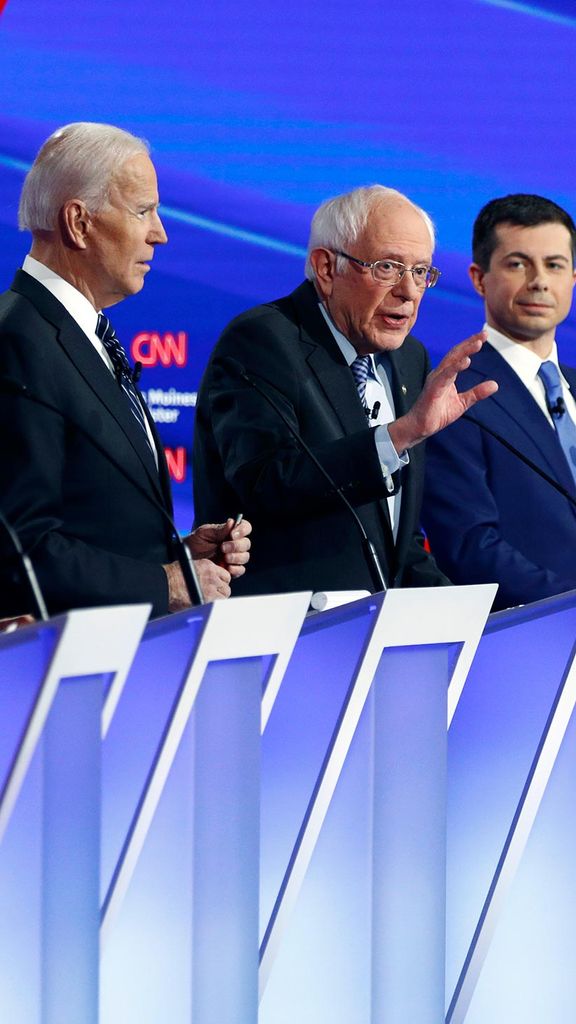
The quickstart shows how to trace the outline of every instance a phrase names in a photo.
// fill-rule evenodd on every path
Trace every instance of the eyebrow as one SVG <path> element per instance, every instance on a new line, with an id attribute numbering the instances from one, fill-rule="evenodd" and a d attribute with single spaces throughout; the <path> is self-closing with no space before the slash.
<path id="1" fill-rule="evenodd" d="M 505 254 L 502 258 L 506 259 L 512 257 L 519 257 L 523 259 L 532 261 L 533 257 L 521 251 L 513 251 Z M 563 260 L 568 263 L 571 261 L 571 257 L 561 254 L 551 254 L 543 256 L 543 259 L 548 260 Z"/>
<path id="2" fill-rule="evenodd" d="M 406 265 L 405 261 L 406 260 L 399 255 L 388 252 L 385 256 L 381 256 L 374 262 L 379 262 L 385 260 L 391 260 Z M 424 257 L 416 260 L 413 266 L 430 265 L 432 261 L 433 257 L 427 258 Z"/>

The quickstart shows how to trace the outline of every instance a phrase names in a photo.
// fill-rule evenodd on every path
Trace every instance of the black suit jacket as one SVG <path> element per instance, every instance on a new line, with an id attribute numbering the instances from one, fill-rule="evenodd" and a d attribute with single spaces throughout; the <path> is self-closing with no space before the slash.
<path id="1" fill-rule="evenodd" d="M 378 552 L 390 585 L 427 586 L 447 582 L 423 547 L 423 539 L 417 528 L 421 496 L 424 452 L 420 446 L 410 452 L 410 464 L 402 473 L 401 516 L 396 546 L 392 538 L 383 477 L 375 446 L 351 373 L 321 313 L 314 287 L 307 281 L 287 297 L 244 313 L 230 324 L 215 347 L 200 388 L 196 412 L 194 447 L 194 492 L 197 521 L 209 520 L 224 508 L 230 515 L 241 510 L 254 524 L 252 555 L 247 573 L 235 585 L 235 593 L 261 593 L 308 589 L 375 589 L 363 550 L 359 531 L 330 486 L 289 434 L 281 419 L 253 389 L 233 376 L 222 360 L 232 356 L 265 388 L 304 438 L 357 511 Z M 421 390 L 429 367 L 425 349 L 414 339 L 408 337 L 400 349 L 390 354 L 397 416 L 408 410 Z"/>
<path id="2" fill-rule="evenodd" d="M 51 614 L 76 607 L 151 601 L 156 615 L 168 612 L 168 586 L 162 564 L 173 560 L 171 529 L 160 509 L 171 511 L 168 474 L 160 445 L 158 472 L 146 440 L 113 376 L 64 306 L 31 276 L 19 270 L 10 290 L 0 297 L 0 506 L 30 554 Z M 16 581 L 8 544 L 3 542 L 0 569 L 0 614 L 18 613 L 30 607 L 29 595 Z M 18 390 L 24 384 L 27 394 Z"/>

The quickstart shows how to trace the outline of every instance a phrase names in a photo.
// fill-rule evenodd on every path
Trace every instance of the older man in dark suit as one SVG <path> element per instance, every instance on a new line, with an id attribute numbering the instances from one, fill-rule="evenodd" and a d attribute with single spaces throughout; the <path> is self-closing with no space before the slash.
<path id="1" fill-rule="evenodd" d="M 54 133 L 41 149 L 24 183 L 20 207 L 20 226 L 33 232 L 32 248 L 10 289 L 0 297 L 0 507 L 33 561 L 50 613 L 81 606 L 151 601 L 155 616 L 187 606 L 191 599 L 175 552 L 168 473 L 161 445 L 122 348 L 102 310 L 141 290 L 157 245 L 168 241 L 159 214 L 156 175 L 144 142 L 113 126 L 78 122 Z M 185 540 L 195 561 L 202 591 L 207 599 L 229 596 L 231 576 L 242 574 L 248 557 L 248 525 L 234 529 L 230 520 L 220 526 L 202 527 Z M 25 589 L 16 582 L 10 558 L 4 547 L 0 568 L 0 593 L 4 595 L 0 615 L 27 611 L 29 603 Z"/>
<path id="2" fill-rule="evenodd" d="M 373 185 L 323 203 L 314 217 L 308 249 L 307 281 L 287 297 L 247 312 L 231 323 L 218 341 L 201 386 L 196 413 L 194 464 L 195 507 L 200 521 L 220 506 L 243 508 L 257 527 L 250 574 L 238 583 L 243 592 L 257 593 L 310 588 L 314 590 L 376 589 L 387 586 L 428 586 L 448 583 L 426 550 L 418 527 L 423 471 L 422 440 L 458 417 L 465 409 L 497 388 L 489 381 L 458 395 L 454 381 L 484 340 L 480 334 L 457 346 L 428 377 L 428 354 L 410 334 L 426 289 L 434 284 L 439 273 L 432 265 L 434 234 L 429 217 L 398 191 Z M 379 579 L 352 513 L 344 507 L 343 495 L 354 508 L 377 555 L 385 581 Z M 335 483 L 332 487 L 295 439 L 285 421 L 304 439 Z"/>

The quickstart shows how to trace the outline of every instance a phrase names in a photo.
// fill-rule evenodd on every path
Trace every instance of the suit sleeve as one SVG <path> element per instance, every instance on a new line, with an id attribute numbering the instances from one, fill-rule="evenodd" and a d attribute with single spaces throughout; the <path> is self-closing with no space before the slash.
<path id="1" fill-rule="evenodd" d="M 456 584 L 498 582 L 499 589 L 494 608 L 504 608 L 527 603 L 576 588 L 576 576 L 571 576 L 569 571 L 555 571 L 533 556 L 539 550 L 538 539 L 523 541 L 523 518 L 529 513 L 525 503 L 531 494 L 530 510 L 539 525 L 543 547 L 547 520 L 546 505 L 560 502 L 565 508 L 562 515 L 573 523 L 573 516 L 566 502 L 526 473 L 531 473 L 516 462 L 471 423 L 461 420 L 427 441 L 426 477 L 422 521 L 438 563 Z M 504 508 L 509 519 L 503 523 Z"/>

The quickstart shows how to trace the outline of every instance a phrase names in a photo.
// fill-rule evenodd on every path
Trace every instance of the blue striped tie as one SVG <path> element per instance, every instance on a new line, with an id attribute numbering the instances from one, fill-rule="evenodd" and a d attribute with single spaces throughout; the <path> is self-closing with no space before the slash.
<path id="1" fill-rule="evenodd" d="M 96 333 L 102 342 L 107 353 L 112 363 L 117 381 L 128 399 L 132 413 L 142 429 L 149 447 L 154 456 L 154 453 L 147 430 L 145 418 L 141 403 L 135 388 L 133 381 L 132 371 L 125 352 L 108 318 L 103 314 L 99 312 L 96 329 Z"/>
<path id="2" fill-rule="evenodd" d="M 562 387 L 558 368 L 553 361 L 549 360 L 542 363 L 538 373 L 544 384 L 548 408 L 552 417 L 557 436 L 567 461 L 573 477 L 576 483 L 576 426 L 566 409 L 562 392 Z"/>
<path id="3" fill-rule="evenodd" d="M 360 399 L 364 407 L 367 412 L 366 393 L 366 385 L 370 369 L 370 355 L 356 357 L 350 366 L 356 385 Z"/>

